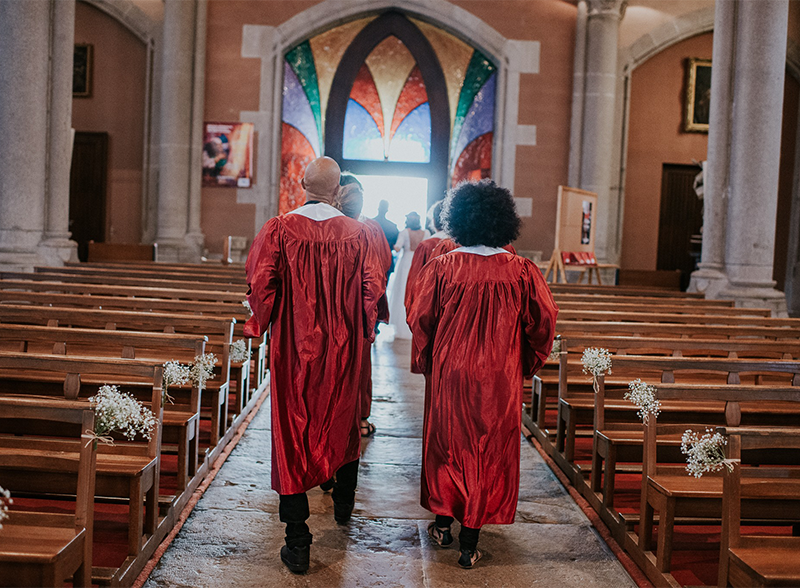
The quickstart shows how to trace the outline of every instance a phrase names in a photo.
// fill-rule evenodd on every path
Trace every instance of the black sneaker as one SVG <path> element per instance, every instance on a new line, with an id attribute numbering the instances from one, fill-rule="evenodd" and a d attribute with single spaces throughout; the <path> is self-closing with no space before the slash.
<path id="1" fill-rule="evenodd" d="M 458 564 L 463 568 L 468 569 L 472 568 L 475 563 L 480 560 L 483 554 L 479 549 L 471 550 L 462 549 L 460 552 L 460 556 L 458 560 Z"/>
<path id="2" fill-rule="evenodd" d="M 330 479 L 320 484 L 320 488 L 325 492 L 331 491 L 334 486 L 334 479 L 332 476 Z"/>
<path id="3" fill-rule="evenodd" d="M 310 555 L 310 546 L 297 546 L 290 549 L 285 545 L 281 547 L 280 556 L 282 561 L 291 572 L 296 573 L 304 573 L 309 569 Z"/>
<path id="4" fill-rule="evenodd" d="M 428 533 L 432 541 L 437 545 L 444 548 L 449 547 L 453 542 L 453 538 L 450 527 L 438 527 L 434 521 L 428 525 Z"/>
<path id="5" fill-rule="evenodd" d="M 346 524 L 350 521 L 352 512 L 354 507 L 354 502 L 352 503 L 343 504 L 334 502 L 334 518 L 337 523 L 342 525 Z"/>

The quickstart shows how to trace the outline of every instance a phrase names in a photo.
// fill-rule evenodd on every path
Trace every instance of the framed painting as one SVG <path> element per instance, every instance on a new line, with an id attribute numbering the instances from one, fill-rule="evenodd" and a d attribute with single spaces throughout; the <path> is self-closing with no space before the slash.
<path id="1" fill-rule="evenodd" d="M 74 44 L 73 72 L 73 97 L 82 98 L 91 97 L 92 93 L 93 48 L 92 44 Z"/>
<path id="2" fill-rule="evenodd" d="M 684 120 L 683 131 L 688 132 L 702 132 L 707 133 L 709 128 L 709 118 L 711 90 L 712 61 L 707 59 L 691 58 L 687 60 L 686 79 L 686 90 L 684 110 Z"/>

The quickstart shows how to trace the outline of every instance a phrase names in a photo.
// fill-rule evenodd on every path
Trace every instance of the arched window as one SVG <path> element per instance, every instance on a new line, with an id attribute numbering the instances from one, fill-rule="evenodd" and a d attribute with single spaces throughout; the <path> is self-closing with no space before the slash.
<path id="1" fill-rule="evenodd" d="M 497 67 L 476 49 L 442 29 L 392 10 L 383 14 L 355 20 L 322 33 L 292 48 L 286 55 L 284 66 L 282 154 L 280 213 L 286 212 L 303 203 L 303 193 L 299 183 L 307 163 L 323 154 L 333 157 L 345 168 L 357 174 L 424 178 L 427 182 L 427 203 L 441 199 L 446 188 L 464 179 L 489 177 L 491 172 Z"/>

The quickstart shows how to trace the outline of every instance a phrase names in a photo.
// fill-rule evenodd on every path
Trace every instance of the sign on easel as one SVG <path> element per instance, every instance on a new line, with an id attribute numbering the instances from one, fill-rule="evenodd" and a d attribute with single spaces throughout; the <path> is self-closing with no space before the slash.
<path id="1" fill-rule="evenodd" d="M 554 250 L 544 274 L 545 279 L 556 282 L 566 283 L 566 266 L 582 267 L 589 272 L 589 283 L 592 272 L 600 279 L 595 252 L 595 223 L 598 197 L 596 193 L 564 186 L 558 186 L 557 221 Z"/>

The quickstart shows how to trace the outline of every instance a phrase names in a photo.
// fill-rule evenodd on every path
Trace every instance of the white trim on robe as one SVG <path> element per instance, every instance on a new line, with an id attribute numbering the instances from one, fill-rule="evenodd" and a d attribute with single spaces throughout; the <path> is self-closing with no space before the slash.
<path id="1" fill-rule="evenodd" d="M 319 202 L 314 204 L 309 204 L 301 206 L 296 209 L 286 213 L 287 215 L 294 214 L 298 214 L 314 221 L 323 221 L 344 215 L 343 213 L 332 206 L 326 203 Z"/>
<path id="2" fill-rule="evenodd" d="M 429 238 L 433 238 L 442 239 L 448 238 L 448 234 L 444 231 L 439 231 L 435 233 Z"/>
<path id="3" fill-rule="evenodd" d="M 502 248 L 492 247 L 488 247 L 484 245 L 476 245 L 478 246 L 460 247 L 456 249 L 451 253 L 459 252 L 487 256 L 491 256 L 503 253 L 509 253 L 508 251 Z"/>

